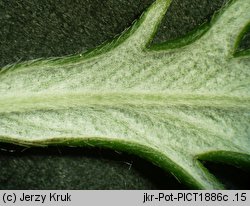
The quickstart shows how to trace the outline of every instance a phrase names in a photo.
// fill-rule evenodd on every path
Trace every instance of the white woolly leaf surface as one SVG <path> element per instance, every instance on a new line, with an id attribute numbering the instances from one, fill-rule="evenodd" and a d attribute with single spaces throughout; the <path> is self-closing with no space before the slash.
<path id="1" fill-rule="evenodd" d="M 0 137 L 1 141 L 33 145 L 45 145 L 55 143 L 63 143 L 73 145 L 76 140 L 79 146 L 84 143 L 109 147 L 133 152 L 151 160 L 155 163 L 170 171 L 179 179 L 189 185 L 200 188 L 221 188 L 221 184 L 198 162 L 197 158 L 205 154 L 224 152 L 232 156 L 236 154 L 246 161 L 250 162 L 250 60 L 249 56 L 234 57 L 233 54 L 240 35 L 249 24 L 250 16 L 250 0 L 236 0 L 229 3 L 211 23 L 211 28 L 190 44 L 172 49 L 146 49 L 170 4 L 170 0 L 157 0 L 132 27 L 111 43 L 99 47 L 94 51 L 79 55 L 55 59 L 31 61 L 5 67 L 0 72 Z"/>

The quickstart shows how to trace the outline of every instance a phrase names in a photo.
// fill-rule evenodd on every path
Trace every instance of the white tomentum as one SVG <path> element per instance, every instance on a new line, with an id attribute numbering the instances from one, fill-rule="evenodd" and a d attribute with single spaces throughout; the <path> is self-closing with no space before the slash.
<path id="1" fill-rule="evenodd" d="M 116 149 L 115 145 L 124 144 L 122 149 L 126 151 L 126 145 L 136 153 L 132 148 L 138 148 L 142 156 L 151 160 L 165 169 L 170 171 L 181 181 L 198 188 L 221 188 L 222 186 L 197 160 L 201 155 L 224 152 L 232 156 L 236 154 L 245 161 L 250 163 L 250 59 L 249 55 L 235 57 L 234 53 L 240 37 L 250 22 L 250 0 L 234 0 L 227 4 L 215 18 L 210 22 L 210 28 L 191 43 L 173 48 L 160 48 L 155 47 L 151 49 L 147 47 L 170 4 L 171 0 L 156 0 L 134 25 L 110 43 L 101 46 L 90 52 L 67 57 L 31 61 L 7 66 L 0 71 L 0 141 L 31 145 L 48 145 L 53 142 L 64 143 L 70 146 L 76 138 L 79 144 L 93 140 L 93 146 L 106 142 L 112 144 L 112 148 Z"/>

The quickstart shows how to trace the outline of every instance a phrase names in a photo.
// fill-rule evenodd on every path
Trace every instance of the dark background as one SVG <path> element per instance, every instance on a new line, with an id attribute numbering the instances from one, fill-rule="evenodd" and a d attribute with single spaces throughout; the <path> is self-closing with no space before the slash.
<path id="1" fill-rule="evenodd" d="M 0 67 L 21 61 L 33 59 L 67 55 L 84 51 L 95 47 L 105 41 L 110 40 L 121 32 L 140 16 L 143 12 L 154 0 L 36 0 L 0 0 Z M 148 162 L 135 156 L 102 149 L 57 147 L 41 148 L 28 148 L 0 143 L 0 189 L 187 189 L 183 186 L 174 177 Z M 183 36 L 205 22 L 210 20 L 213 14 L 225 4 L 228 0 L 174 0 L 171 7 L 161 25 L 153 43 L 160 43 Z M 250 173 L 227 165 L 204 162 L 205 166 L 223 182 L 230 189 L 249 189 Z M 250 31 L 242 39 L 239 50 L 250 49 Z"/>

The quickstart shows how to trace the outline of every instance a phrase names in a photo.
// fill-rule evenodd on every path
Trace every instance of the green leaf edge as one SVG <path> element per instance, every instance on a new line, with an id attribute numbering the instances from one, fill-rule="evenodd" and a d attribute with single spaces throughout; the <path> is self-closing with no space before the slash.
<path id="1" fill-rule="evenodd" d="M 235 152 L 219 151 L 213 151 L 215 152 L 210 152 L 198 155 L 196 158 L 196 159 L 200 160 L 209 161 L 217 163 L 224 163 L 226 162 L 228 164 L 244 170 L 250 170 L 250 155 L 243 154 Z"/>
<path id="2" fill-rule="evenodd" d="M 49 145 L 74 146 L 91 146 L 113 149 L 135 154 L 150 161 L 156 165 L 173 174 L 178 180 L 180 179 L 187 185 L 193 188 L 200 189 L 208 189 L 203 187 L 203 186 L 184 170 L 164 155 L 157 151 L 149 147 L 135 143 L 128 142 L 120 140 L 106 140 L 102 138 L 94 137 L 82 138 L 65 139 L 61 137 L 39 141 L 28 141 L 0 136 L 0 142 L 16 144 L 16 145 L 40 147 L 45 147 Z M 77 55 L 73 54 L 65 57 L 53 57 L 45 60 L 39 59 L 31 61 L 27 61 L 17 64 L 6 66 L 0 70 L 0 74 L 4 73 L 10 69 L 13 70 L 24 66 L 33 65 L 33 66 L 45 63 L 50 63 L 54 65 L 66 64 L 75 61 L 85 60 L 97 56 L 114 48 L 126 40 L 141 24 L 147 12 L 156 1 L 141 15 L 141 17 L 133 23 L 133 25 L 120 34 L 113 40 L 109 42 L 105 42 L 99 46 L 93 49 Z M 154 34 L 148 43 L 145 50 L 164 50 L 183 47 L 195 41 L 201 37 L 210 29 L 217 19 L 226 9 L 229 6 L 238 0 L 230 0 L 227 4 L 216 13 L 210 22 L 203 24 L 199 27 L 180 39 L 165 42 L 161 44 L 153 45 L 149 48 L 148 48 L 154 36 Z M 215 188 L 223 190 L 224 186 L 218 182 L 214 176 L 203 166 L 199 160 L 206 160 L 220 162 L 220 158 L 225 158 L 229 163 L 234 164 L 238 162 L 239 167 L 242 163 L 248 167 L 250 163 L 250 155 L 243 154 L 224 151 L 216 151 L 203 154 L 198 156 L 194 159 L 210 180 L 215 184 Z M 234 47 L 234 57 L 250 55 L 250 50 L 239 51 L 235 53 L 235 51 L 239 45 L 240 41 L 245 33 L 250 27 L 250 22 L 241 32 L 238 37 Z M 159 25 L 154 28 L 156 33 Z"/>
<path id="3" fill-rule="evenodd" d="M 139 18 L 133 21 L 130 27 L 126 28 L 122 33 L 116 35 L 112 40 L 108 40 L 104 42 L 98 46 L 82 53 L 72 54 L 61 57 L 53 57 L 45 59 L 41 58 L 33 60 L 29 60 L 15 64 L 6 65 L 6 66 L 0 69 L 0 74 L 4 73 L 10 69 L 13 70 L 17 69 L 21 67 L 28 66 L 32 64 L 32 66 L 41 65 L 45 60 L 47 64 L 50 63 L 53 65 L 58 65 L 65 64 L 77 61 L 84 60 L 97 56 L 105 52 L 107 52 L 121 44 L 139 28 L 145 18 L 147 13 L 151 8 L 151 7 L 158 2 L 154 0 L 153 4 L 144 11 Z M 211 20 L 202 24 L 187 34 L 179 38 L 161 43 L 150 45 L 161 23 L 155 26 L 154 31 L 151 37 L 146 45 L 145 50 L 153 51 L 165 51 L 176 48 L 180 48 L 188 45 L 194 42 L 199 39 L 210 30 L 214 24 L 229 6 L 238 0 L 229 0 L 222 8 L 215 12 Z M 245 33 L 250 30 L 250 22 L 239 34 L 234 47 L 234 51 L 233 56 L 237 57 L 250 55 L 250 50 L 236 51 Z"/>
<path id="4" fill-rule="evenodd" d="M 176 178 L 178 182 L 183 183 L 188 186 L 195 189 L 207 189 L 203 185 L 199 183 L 196 179 L 180 166 L 175 163 L 165 155 L 158 151 L 149 147 L 136 143 L 132 143 L 128 141 L 112 139 L 108 139 L 97 137 L 86 137 L 88 138 L 81 137 L 77 138 L 75 137 L 71 139 L 67 138 L 56 138 L 39 141 L 28 141 L 6 137 L 0 136 L 0 141 L 5 143 L 9 143 L 21 146 L 28 147 L 39 147 L 58 146 L 83 147 L 95 147 L 108 149 L 117 150 L 131 154 L 136 155 L 148 161 L 161 168 L 165 171 L 170 173 Z M 215 181 L 215 177 L 210 173 L 208 171 L 200 162 L 195 160 L 199 166 L 206 174 L 210 181 L 216 183 L 216 189 L 224 189 L 223 183 L 218 185 Z"/>

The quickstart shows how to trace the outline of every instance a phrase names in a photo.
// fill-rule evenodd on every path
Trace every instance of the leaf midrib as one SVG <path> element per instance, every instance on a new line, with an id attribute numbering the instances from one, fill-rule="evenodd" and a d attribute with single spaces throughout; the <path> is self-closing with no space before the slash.
<path id="1" fill-rule="evenodd" d="M 250 108 L 250 97 L 210 94 L 203 95 L 201 94 L 179 93 L 173 93 L 131 92 L 107 92 L 89 92 L 59 93 L 55 94 L 47 93 L 42 93 L 33 95 L 27 94 L 18 95 L 0 98 L 0 113 L 21 112 L 37 110 L 50 109 L 56 110 L 66 108 L 73 107 L 97 105 L 104 106 L 120 106 L 131 105 L 140 107 L 155 106 L 185 106 L 206 107 L 221 108 L 225 109 L 229 108 L 246 109 Z"/>

